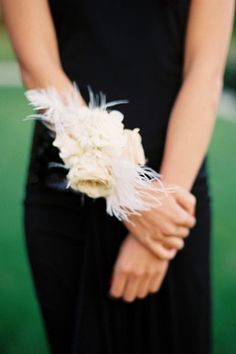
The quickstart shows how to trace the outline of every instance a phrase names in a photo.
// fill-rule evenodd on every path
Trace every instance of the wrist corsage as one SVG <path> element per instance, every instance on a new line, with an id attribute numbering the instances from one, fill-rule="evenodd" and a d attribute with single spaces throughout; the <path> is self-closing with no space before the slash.
<path id="1" fill-rule="evenodd" d="M 123 121 L 124 117 L 122 112 L 109 108 L 117 104 L 127 103 L 127 100 L 114 101 L 107 103 L 105 95 L 101 92 L 99 97 L 94 95 L 89 87 L 89 95 L 90 99 L 88 105 L 81 105 L 78 87 L 74 86 L 74 91 L 60 93 L 54 88 L 28 90 L 24 93 L 31 104 L 39 113 L 32 115 L 28 118 L 38 119 L 50 129 L 53 135 L 53 145 L 58 148 L 60 157 L 64 163 L 62 167 L 67 169 L 67 188 L 83 193 L 92 198 L 104 197 L 106 201 L 106 211 L 109 215 L 114 216 L 121 220 L 129 221 L 128 216 L 160 205 L 161 198 L 172 190 L 163 186 L 161 179 L 161 175 L 151 168 L 145 165 L 146 160 L 138 127 L 132 130 L 124 128 Z"/>

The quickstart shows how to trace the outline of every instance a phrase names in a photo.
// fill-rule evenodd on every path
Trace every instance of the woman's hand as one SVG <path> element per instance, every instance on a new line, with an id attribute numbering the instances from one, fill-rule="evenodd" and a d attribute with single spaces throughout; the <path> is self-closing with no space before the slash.
<path id="1" fill-rule="evenodd" d="M 195 226 L 196 220 L 194 215 L 195 213 L 196 197 L 185 189 L 179 186 L 178 187 L 175 193 L 171 193 L 162 199 L 162 205 L 147 211 L 142 212 L 141 216 L 133 215 L 128 218 L 132 223 L 124 221 L 124 223 L 127 228 L 138 240 L 140 242 L 157 256 L 160 258 L 169 260 L 175 257 L 176 251 L 182 249 L 184 245 L 183 239 L 188 236 L 191 228 Z"/>
<path id="2" fill-rule="evenodd" d="M 142 299 L 150 293 L 157 292 L 160 288 L 168 267 L 168 260 L 162 260 L 158 258 L 138 241 L 129 232 L 122 244 L 115 264 L 113 270 L 112 282 L 110 290 L 110 296 L 117 298 L 122 298 L 129 303 L 137 298 Z"/>

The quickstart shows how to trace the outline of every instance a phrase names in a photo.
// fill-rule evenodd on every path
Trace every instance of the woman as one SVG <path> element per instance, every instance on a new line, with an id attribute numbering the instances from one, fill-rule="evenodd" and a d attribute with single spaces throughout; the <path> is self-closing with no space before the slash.
<path id="1" fill-rule="evenodd" d="M 128 99 L 130 103 L 117 108 L 124 112 L 126 128 L 139 127 L 149 165 L 162 174 L 164 183 L 179 185 L 179 192 L 163 199 L 162 207 L 143 212 L 141 217 L 131 216 L 136 227 L 106 215 L 104 198 L 93 201 L 87 197 L 82 199 L 71 191 L 65 191 L 65 172 L 57 168 L 48 169 L 48 161 L 60 161 L 47 130 L 38 121 L 35 125 L 25 197 L 25 220 L 27 249 L 51 352 L 57 354 L 101 354 L 210 353 L 210 291 L 209 246 L 211 226 L 211 208 L 206 155 L 215 120 L 217 106 L 222 88 L 223 75 L 232 26 L 235 1 L 210 0 L 152 1 L 117 1 L 111 4 L 108 0 L 92 1 L 2 0 L 5 17 L 19 63 L 25 88 L 55 86 L 59 91 L 72 90 L 72 80 L 79 84 L 82 105 L 88 103 L 87 84 L 96 92 L 103 90 L 109 101 L 122 98 Z"/>

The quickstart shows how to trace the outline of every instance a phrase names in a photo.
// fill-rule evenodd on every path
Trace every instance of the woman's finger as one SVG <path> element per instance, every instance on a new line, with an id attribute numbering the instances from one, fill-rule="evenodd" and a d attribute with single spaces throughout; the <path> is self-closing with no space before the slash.
<path id="1" fill-rule="evenodd" d="M 150 293 L 154 293 L 158 291 L 159 291 L 160 288 L 164 277 L 164 273 L 163 275 L 161 272 L 152 277 L 149 285 L 149 291 Z"/>
<path id="2" fill-rule="evenodd" d="M 192 215 L 183 209 L 178 205 L 177 204 L 178 211 L 176 214 L 176 216 L 174 222 L 179 226 L 183 227 L 190 228 L 194 227 L 196 223 L 196 219 L 195 216 Z"/>
<path id="3" fill-rule="evenodd" d="M 190 233 L 190 229 L 186 227 L 184 227 L 178 226 L 176 229 L 176 236 L 179 237 L 184 238 L 188 237 Z"/>
<path id="4" fill-rule="evenodd" d="M 162 241 L 162 242 L 164 246 L 164 247 L 171 248 L 176 248 L 177 250 L 181 250 L 184 246 L 184 242 L 182 238 L 170 236 L 168 237 L 163 236 Z"/>
<path id="5" fill-rule="evenodd" d="M 158 272 L 154 275 L 152 277 L 150 281 L 149 290 L 150 293 L 153 293 L 159 291 L 160 287 L 161 287 L 162 283 L 167 271 L 169 262 L 164 262 L 166 263 L 162 263 L 162 265 Z"/>
<path id="6" fill-rule="evenodd" d="M 195 213 L 197 199 L 196 198 L 194 195 L 183 188 L 181 188 L 181 187 L 177 189 L 175 196 L 176 201 L 187 211 L 192 215 L 196 214 Z"/>
<path id="7" fill-rule="evenodd" d="M 130 302 L 134 300 L 135 300 L 137 293 L 138 287 L 139 289 L 140 278 L 139 276 L 131 275 L 129 275 L 127 279 L 127 280 L 126 284 L 124 288 L 123 294 L 122 296 L 125 301 Z"/>
<path id="8" fill-rule="evenodd" d="M 168 249 L 163 246 L 160 242 L 161 241 L 156 241 L 149 236 L 151 235 L 146 235 L 144 238 L 144 242 L 145 246 L 149 248 L 155 255 L 164 260 L 170 260 L 174 258 L 177 252 L 177 250 L 175 249 Z"/>
<path id="9" fill-rule="evenodd" d="M 178 235 L 167 235 L 163 234 L 158 230 L 152 233 L 151 235 L 154 240 L 159 241 L 166 247 L 167 245 L 167 248 L 171 248 L 182 249 L 184 246 L 184 241 L 181 239 L 188 236 L 189 230 L 189 229 L 182 228 L 184 229 L 180 231 L 182 232 L 178 232 Z"/>
<path id="10" fill-rule="evenodd" d="M 124 291 L 126 282 L 127 282 L 127 276 L 126 274 L 119 271 L 114 271 L 113 275 L 112 282 L 109 293 L 112 297 L 117 297 L 117 298 L 121 297 Z"/>
<path id="11" fill-rule="evenodd" d="M 151 279 L 152 277 L 147 275 L 146 276 L 141 279 L 140 278 L 139 288 L 137 290 L 137 297 L 141 299 L 142 298 L 146 297 L 148 295 L 150 286 Z"/>
<path id="12" fill-rule="evenodd" d="M 189 228 L 176 225 L 174 225 L 170 227 L 166 230 L 163 230 L 162 235 L 165 237 L 174 237 L 172 236 L 179 238 L 185 238 L 190 235 L 190 230 Z M 160 239 L 160 235 L 158 235 L 158 239 Z"/>

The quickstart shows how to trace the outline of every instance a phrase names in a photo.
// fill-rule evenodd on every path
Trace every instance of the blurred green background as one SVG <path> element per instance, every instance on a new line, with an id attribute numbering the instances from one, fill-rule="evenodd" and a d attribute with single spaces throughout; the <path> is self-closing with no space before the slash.
<path id="1" fill-rule="evenodd" d="M 22 213 L 23 193 L 31 140 L 32 126 L 30 122 L 22 122 L 23 118 L 30 112 L 24 97 L 13 53 L 6 33 L 0 20 L 0 152 L 2 150 L 0 176 L 0 209 L 1 213 L 0 234 L 0 354 L 44 354 L 48 353 L 40 314 L 35 295 L 25 250 L 22 220 Z M 213 200 L 213 229 L 212 252 L 213 290 L 213 334 L 214 354 L 236 354 L 236 345 L 235 341 L 236 329 L 236 258 L 235 254 L 236 242 L 236 110 L 236 31 L 234 31 L 225 77 L 225 88 L 219 108 L 218 117 L 209 152 L 210 183 Z"/>

